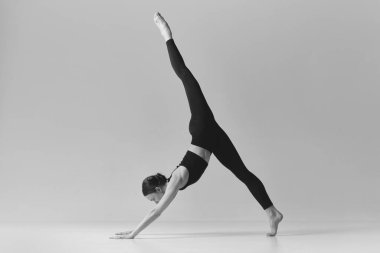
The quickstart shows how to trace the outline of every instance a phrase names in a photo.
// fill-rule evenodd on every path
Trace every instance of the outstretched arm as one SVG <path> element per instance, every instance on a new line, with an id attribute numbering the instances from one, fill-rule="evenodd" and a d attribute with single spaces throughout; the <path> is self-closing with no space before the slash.
<path id="1" fill-rule="evenodd" d="M 161 215 L 166 208 L 168 207 L 175 197 L 179 190 L 180 178 L 172 176 L 171 180 L 169 181 L 165 191 L 165 193 L 159 202 L 155 207 L 154 209 L 150 211 L 138 225 L 130 234 L 112 237 L 110 238 L 113 239 L 132 239 Z"/>

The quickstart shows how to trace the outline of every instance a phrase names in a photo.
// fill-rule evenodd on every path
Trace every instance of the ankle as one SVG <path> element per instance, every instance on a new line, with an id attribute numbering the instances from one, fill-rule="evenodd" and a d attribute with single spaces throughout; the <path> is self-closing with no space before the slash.
<path id="1" fill-rule="evenodd" d="M 172 39 L 172 34 L 165 34 L 167 35 L 162 35 L 164 38 L 165 42 L 166 42 L 171 39 Z"/>
<path id="2" fill-rule="evenodd" d="M 275 209 L 274 205 L 271 206 L 266 209 L 265 210 L 265 211 L 269 217 L 271 217 L 276 216 L 276 215 L 278 212 L 276 208 Z"/>

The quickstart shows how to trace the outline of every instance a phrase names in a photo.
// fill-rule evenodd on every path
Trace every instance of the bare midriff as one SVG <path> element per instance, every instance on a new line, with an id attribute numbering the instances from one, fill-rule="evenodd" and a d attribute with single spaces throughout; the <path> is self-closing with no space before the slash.
<path id="1" fill-rule="evenodd" d="M 211 153 L 211 152 L 206 149 L 203 148 L 192 144 L 190 144 L 190 148 L 189 146 L 188 150 L 196 154 L 206 161 L 208 164 L 210 159 Z"/>

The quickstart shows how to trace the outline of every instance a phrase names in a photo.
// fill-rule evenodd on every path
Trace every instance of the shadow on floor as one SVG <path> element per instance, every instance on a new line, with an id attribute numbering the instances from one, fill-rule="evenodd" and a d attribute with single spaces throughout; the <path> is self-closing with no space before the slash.
<path id="1" fill-rule="evenodd" d="M 178 238 L 176 239 L 187 238 L 200 238 L 217 237 L 221 237 L 242 236 L 264 235 L 266 233 L 254 231 L 256 232 L 250 231 L 241 231 L 229 232 L 225 231 L 227 232 L 202 232 L 186 233 L 166 234 L 147 234 L 141 235 L 141 238 L 148 239 L 173 239 Z"/>
<path id="2" fill-rule="evenodd" d="M 141 239 L 171 239 L 200 238 L 221 237 L 244 236 L 265 236 L 267 231 L 222 231 L 220 232 L 202 232 L 186 233 L 164 234 L 145 234 L 141 235 Z M 368 230 L 368 227 L 364 226 L 362 227 L 353 227 L 317 228 L 309 228 L 286 230 L 280 230 L 277 235 L 277 237 L 288 236 L 305 236 L 312 235 L 335 234 L 339 234 L 351 232 L 361 230 Z M 273 238 L 272 236 L 267 238 Z"/>

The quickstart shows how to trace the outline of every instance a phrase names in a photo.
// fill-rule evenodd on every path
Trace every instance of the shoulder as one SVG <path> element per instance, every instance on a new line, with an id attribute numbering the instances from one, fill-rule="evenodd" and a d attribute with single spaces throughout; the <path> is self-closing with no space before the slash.
<path id="1" fill-rule="evenodd" d="M 189 173 L 186 167 L 181 165 L 182 166 L 178 166 L 178 168 L 174 171 L 172 175 L 174 176 L 181 177 L 185 177 L 189 175 Z"/>
<path id="2" fill-rule="evenodd" d="M 189 173 L 186 167 L 182 166 L 179 166 L 178 168 L 173 171 L 171 178 L 169 183 L 173 183 L 178 185 L 179 188 L 182 188 L 187 182 L 189 177 Z"/>

